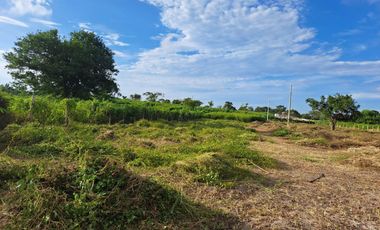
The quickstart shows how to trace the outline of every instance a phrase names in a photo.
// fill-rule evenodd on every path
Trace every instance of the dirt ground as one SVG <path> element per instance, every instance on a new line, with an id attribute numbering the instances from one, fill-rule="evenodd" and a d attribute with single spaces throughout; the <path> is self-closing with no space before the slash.
<path id="1" fill-rule="evenodd" d="M 240 229 L 380 229 L 380 171 L 373 162 L 367 159 L 380 160 L 380 150 L 378 146 L 374 146 L 379 134 L 358 133 L 354 131 L 342 131 L 330 134 L 339 138 L 343 135 L 354 144 L 345 146 L 315 147 L 301 145 L 296 141 L 286 137 L 276 137 L 271 135 L 273 130 L 278 128 L 278 124 L 254 124 L 252 128 L 262 135 L 262 141 L 253 141 L 251 147 L 280 161 L 280 167 L 276 169 L 253 169 L 264 176 L 268 182 L 260 185 L 252 183 L 241 183 L 238 187 L 231 189 L 224 189 L 207 186 L 201 186 L 196 188 L 183 186 L 184 192 L 194 200 L 212 208 L 222 210 L 229 215 L 237 217 L 239 223 L 231 223 L 231 228 Z M 313 127 L 309 125 L 297 125 L 292 129 L 310 133 Z M 354 164 L 363 159 L 368 164 Z M 310 181 L 323 175 L 325 176 L 312 183 Z M 319 130 L 323 133 L 330 132 L 327 130 Z M 369 145 L 364 145 L 366 140 Z"/>

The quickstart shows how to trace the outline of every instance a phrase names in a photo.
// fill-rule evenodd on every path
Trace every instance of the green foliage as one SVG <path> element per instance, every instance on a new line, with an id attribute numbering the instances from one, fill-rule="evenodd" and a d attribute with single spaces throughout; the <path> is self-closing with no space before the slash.
<path id="1" fill-rule="evenodd" d="M 205 114 L 204 115 L 205 118 L 213 119 L 217 119 L 236 120 L 245 122 L 260 121 L 265 121 L 266 119 L 266 113 L 256 112 L 232 112 L 216 111 L 214 112 L 209 112 Z M 273 117 L 271 114 L 270 117 Z"/>
<path id="2" fill-rule="evenodd" d="M 163 94 L 159 92 L 146 92 L 142 95 L 146 96 L 146 100 L 150 102 L 156 102 L 159 97 L 162 96 L 163 96 Z"/>
<path id="3" fill-rule="evenodd" d="M 283 137 L 290 135 L 291 133 L 288 129 L 282 128 L 278 128 L 280 129 L 276 129 L 275 132 L 274 130 L 272 135 L 274 136 Z"/>
<path id="4" fill-rule="evenodd" d="M 57 29 L 44 32 L 38 32 L 34 34 L 30 34 L 18 40 L 13 51 L 6 53 L 4 56 L 8 63 L 7 67 L 17 84 L 31 87 L 34 92 L 41 94 L 50 94 L 65 97 L 87 98 L 96 97 L 109 97 L 118 92 L 118 87 L 113 76 L 117 73 L 116 67 L 111 49 L 108 49 L 100 37 L 91 32 L 81 31 L 72 33 L 69 40 L 64 39 L 58 35 Z"/>
<path id="5" fill-rule="evenodd" d="M 194 108 L 198 107 L 202 105 L 202 102 L 198 100 L 194 100 L 190 98 L 185 98 L 182 103 L 183 103 L 183 105 L 187 106 L 192 109 L 196 109 Z"/>
<path id="6" fill-rule="evenodd" d="M 37 122 L 20 125 L 10 124 L 0 132 L 0 149 L 4 151 L 0 156 L 0 178 L 3 183 L 0 187 L 5 211 L 12 213 L 8 227 L 19 229 L 57 229 L 88 228 L 92 229 L 125 228 L 133 229 L 151 222 L 163 224 L 175 222 L 181 222 L 181 218 L 197 222 L 198 215 L 204 215 L 202 209 L 190 202 L 173 189 L 153 180 L 138 176 L 137 172 L 153 173 L 157 172 L 170 173 L 176 168 L 179 173 L 174 176 L 213 186 L 231 187 L 243 180 L 261 183 L 265 178 L 251 172 L 249 167 L 253 164 L 263 167 L 276 167 L 276 162 L 272 159 L 264 156 L 250 148 L 250 142 L 258 139 L 258 135 L 247 128 L 245 123 L 232 120 L 207 120 L 182 122 L 159 120 L 153 122 L 145 119 L 126 125 L 111 125 L 72 123 L 69 127 L 57 125 L 42 125 Z M 115 134 L 113 139 L 98 138 L 107 131 L 111 131 Z M 214 215 L 212 211 L 207 210 L 208 215 Z"/>
<path id="7" fill-rule="evenodd" d="M 236 109 L 233 105 L 233 103 L 228 101 L 227 100 L 223 106 L 223 109 L 227 111 L 235 111 Z"/>
<path id="8" fill-rule="evenodd" d="M 132 94 L 131 96 L 130 94 L 130 99 L 135 100 L 141 100 L 141 95 L 139 94 Z"/>
<path id="9" fill-rule="evenodd" d="M 333 96 L 328 96 L 327 100 L 323 95 L 320 100 L 320 101 L 310 98 L 306 100 L 306 101 L 312 109 L 314 111 L 316 111 L 323 115 L 326 118 L 330 120 L 332 130 L 335 130 L 337 120 L 338 121 L 346 121 L 351 120 L 358 115 L 358 111 L 359 105 L 357 105 L 355 100 L 353 99 L 351 95 L 343 95 L 337 94 Z"/>
<path id="10" fill-rule="evenodd" d="M 9 100 L 5 94 L 2 94 L 0 91 L 0 130 L 4 128 L 11 120 L 11 118 L 9 112 Z"/>
<path id="11" fill-rule="evenodd" d="M 27 172 L 12 180 L 16 181 L 11 188 L 13 193 L 5 198 L 9 205 L 8 209 L 12 210 L 16 214 L 11 225 L 16 228 L 41 229 L 70 229 L 77 228 L 81 229 L 136 228 L 141 221 L 148 219 L 164 222 L 173 217 L 180 218 L 190 215 L 196 216 L 197 207 L 173 190 L 150 180 L 137 176 L 126 170 L 116 162 L 104 157 L 98 158 L 82 157 L 77 164 L 63 164 L 58 167 L 52 167 L 42 164 L 28 166 Z M 6 180 L 11 181 L 11 177 Z"/>
<path id="12" fill-rule="evenodd" d="M 31 97 L 25 96 L 17 96 L 13 95 L 9 97 L 9 111 L 16 121 L 20 123 L 29 120 L 35 121 L 45 125 L 54 124 L 65 124 L 66 111 L 70 122 L 106 124 L 123 123 L 131 123 L 141 119 L 152 120 L 182 121 L 197 120 L 203 118 L 237 120 L 247 122 L 258 120 L 266 120 L 266 114 L 262 113 L 243 111 L 227 112 L 220 109 L 205 107 L 192 107 L 182 104 L 173 104 L 154 102 L 149 102 L 126 99 L 100 100 L 58 99 L 51 96 L 36 96 L 32 109 L 30 111 Z"/>
<path id="13" fill-rule="evenodd" d="M 370 124 L 380 124 L 380 113 L 378 111 L 374 110 L 364 110 L 362 111 L 361 112 L 359 118 L 358 117 L 357 122 L 361 123 Z"/>

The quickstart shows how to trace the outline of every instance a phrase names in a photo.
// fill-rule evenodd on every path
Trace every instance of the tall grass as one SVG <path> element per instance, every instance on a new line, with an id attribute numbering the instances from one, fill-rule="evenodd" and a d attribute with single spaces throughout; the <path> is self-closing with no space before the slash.
<path id="1" fill-rule="evenodd" d="M 98 124 L 131 123 L 141 119 L 152 120 L 183 121 L 197 120 L 202 118 L 236 120 L 247 122 L 258 120 L 265 120 L 265 113 L 247 112 L 227 112 L 221 109 L 201 107 L 193 109 L 185 105 L 181 105 L 166 103 L 138 101 L 126 99 L 100 100 L 59 99 L 49 96 L 36 96 L 33 106 L 31 106 L 32 97 L 20 96 L 10 96 L 10 103 L 9 110 L 17 122 L 34 121 L 44 124 L 64 124 L 67 117 L 71 121 Z"/>

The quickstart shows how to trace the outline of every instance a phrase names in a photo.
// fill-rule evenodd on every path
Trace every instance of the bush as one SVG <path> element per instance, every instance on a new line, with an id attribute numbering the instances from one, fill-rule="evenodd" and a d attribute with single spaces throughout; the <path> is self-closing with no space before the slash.
<path id="1" fill-rule="evenodd" d="M 290 135 L 291 133 L 288 129 L 282 128 L 278 128 L 280 129 L 277 129 L 274 131 L 272 135 L 275 136 L 280 137 L 284 137 Z"/>
<path id="2" fill-rule="evenodd" d="M 6 94 L 0 94 L 0 130 L 5 128 L 10 122 L 11 121 L 11 117 L 8 110 L 9 102 L 5 95 Z"/>

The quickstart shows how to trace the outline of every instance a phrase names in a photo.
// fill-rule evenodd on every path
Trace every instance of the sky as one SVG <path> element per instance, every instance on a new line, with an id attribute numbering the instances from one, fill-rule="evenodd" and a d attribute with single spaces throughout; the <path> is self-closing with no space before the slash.
<path id="1" fill-rule="evenodd" d="M 337 93 L 353 95 L 363 109 L 373 109 L 380 110 L 380 0 L 179 0 L 0 0 L 0 53 L 9 52 L 17 39 L 29 33 L 57 28 L 62 36 L 68 36 L 71 31 L 85 30 L 94 32 L 103 38 L 106 44 L 114 51 L 119 73 L 116 78 L 123 95 L 141 94 L 147 91 L 161 92 L 169 99 L 189 97 L 207 102 L 211 100 L 218 106 L 227 101 L 231 101 L 238 107 L 244 103 L 256 106 L 287 104 L 289 87 L 293 84 L 293 104 L 295 109 L 306 112 L 309 108 L 304 100 L 310 97 L 318 98 L 322 95 L 331 95 Z M 13 80 L 7 73 L 5 60 L 0 57 L 0 85 Z"/>

